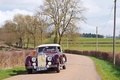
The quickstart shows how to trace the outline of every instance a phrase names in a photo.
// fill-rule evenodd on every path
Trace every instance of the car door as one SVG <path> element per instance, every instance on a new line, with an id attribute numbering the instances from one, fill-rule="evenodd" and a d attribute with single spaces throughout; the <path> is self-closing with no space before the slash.
<path id="1" fill-rule="evenodd" d="M 62 50 L 60 46 L 57 47 L 59 56 L 60 64 L 63 64 L 63 55 Z"/>

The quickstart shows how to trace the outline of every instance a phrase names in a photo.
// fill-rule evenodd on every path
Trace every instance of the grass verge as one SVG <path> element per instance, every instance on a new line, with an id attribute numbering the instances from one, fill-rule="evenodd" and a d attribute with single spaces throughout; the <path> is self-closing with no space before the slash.
<path id="1" fill-rule="evenodd" d="M 2 80 L 9 77 L 17 75 L 26 73 L 26 71 L 24 67 L 19 67 L 21 68 L 16 68 L 3 70 L 0 70 L 0 80 Z"/>
<path id="2" fill-rule="evenodd" d="M 95 63 L 97 71 L 98 71 L 99 75 L 100 75 L 102 80 L 120 80 L 120 66 L 116 65 L 117 66 L 113 66 L 113 64 L 109 62 L 95 58 L 91 57 Z"/>

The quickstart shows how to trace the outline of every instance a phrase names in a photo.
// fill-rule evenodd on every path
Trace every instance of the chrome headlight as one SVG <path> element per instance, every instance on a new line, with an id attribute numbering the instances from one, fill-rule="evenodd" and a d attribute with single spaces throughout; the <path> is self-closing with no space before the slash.
<path id="1" fill-rule="evenodd" d="M 36 66 L 36 63 L 32 63 L 33 66 Z"/>
<path id="2" fill-rule="evenodd" d="M 52 61 L 52 57 L 48 56 L 47 59 L 48 61 Z"/>
<path id="3" fill-rule="evenodd" d="M 34 56 L 32 59 L 32 62 L 36 62 L 36 58 Z"/>
<path id="4" fill-rule="evenodd" d="M 48 61 L 48 65 L 51 65 L 53 63 L 49 62 Z"/>

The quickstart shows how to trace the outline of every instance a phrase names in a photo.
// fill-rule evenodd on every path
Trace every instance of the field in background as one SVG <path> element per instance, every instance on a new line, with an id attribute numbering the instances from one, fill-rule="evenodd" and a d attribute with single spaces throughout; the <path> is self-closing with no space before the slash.
<path id="1" fill-rule="evenodd" d="M 79 50 L 89 50 L 87 51 L 93 50 L 93 51 L 97 50 L 96 47 L 96 40 L 97 42 L 96 38 L 89 38 L 79 37 L 74 39 L 70 38 L 72 39 L 67 38 L 63 38 L 61 44 L 62 47 L 64 51 L 66 49 Z M 113 51 L 113 39 L 111 38 L 98 38 L 98 51 L 114 52 Z M 117 38 L 116 41 L 116 52 L 120 52 L 120 38 Z M 45 43 L 49 44 L 53 43 L 53 38 L 48 38 L 44 40 L 44 44 L 47 44 Z M 34 44 L 29 44 L 29 48 L 31 49 L 34 48 L 33 45 Z M 6 49 L 0 49 L 0 53 L 2 51 L 6 51 Z M 39 45 L 41 44 L 37 44 L 37 46 Z M 39 41 L 38 39 L 37 41 Z"/>
<path id="2" fill-rule="evenodd" d="M 64 38 L 61 45 L 62 45 L 64 51 L 66 49 L 79 50 L 94 50 L 95 52 L 96 48 L 96 40 L 97 42 L 96 38 L 84 38 L 80 37 L 82 38 L 77 38 L 77 39 L 73 41 L 66 38 Z M 113 50 L 113 39 L 111 38 L 98 38 L 98 49 L 99 51 L 112 52 Z M 116 40 L 116 52 L 120 52 L 120 40 L 118 37 Z"/>

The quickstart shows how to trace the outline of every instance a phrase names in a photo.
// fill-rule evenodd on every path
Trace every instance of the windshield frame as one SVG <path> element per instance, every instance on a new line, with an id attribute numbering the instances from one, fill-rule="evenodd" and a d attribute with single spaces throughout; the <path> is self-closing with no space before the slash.
<path id="1" fill-rule="evenodd" d="M 45 46 L 43 47 L 39 47 L 37 50 L 38 55 L 39 54 L 48 53 L 56 53 L 60 51 L 57 49 L 57 46 Z"/>

